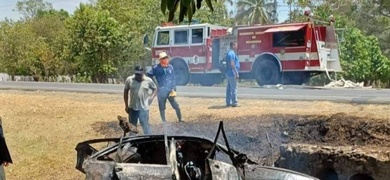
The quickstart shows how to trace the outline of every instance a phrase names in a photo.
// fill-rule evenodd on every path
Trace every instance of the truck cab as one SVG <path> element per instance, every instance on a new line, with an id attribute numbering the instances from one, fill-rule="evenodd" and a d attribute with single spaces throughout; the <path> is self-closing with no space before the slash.
<path id="1" fill-rule="evenodd" d="M 203 24 L 179 25 L 166 24 L 156 27 L 152 43 L 151 54 L 152 52 L 152 60 L 151 64 L 153 65 L 158 63 L 158 56 L 160 52 L 166 52 L 170 57 L 170 64 L 174 67 L 176 76 L 177 84 L 180 85 L 185 85 L 191 81 L 202 81 L 204 74 L 214 69 L 216 75 L 220 77 L 220 73 L 218 70 L 219 58 L 219 54 L 214 54 L 216 58 L 213 58 L 211 43 L 212 38 L 226 35 L 228 27 L 213 25 L 205 23 Z"/>

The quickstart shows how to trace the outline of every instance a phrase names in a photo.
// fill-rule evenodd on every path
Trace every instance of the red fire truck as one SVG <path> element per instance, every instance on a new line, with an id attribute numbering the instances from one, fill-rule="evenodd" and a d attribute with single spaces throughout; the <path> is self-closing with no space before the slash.
<path id="1" fill-rule="evenodd" d="M 171 57 L 171 63 L 175 69 L 177 85 L 185 85 L 190 82 L 208 86 L 222 82 L 224 77 L 219 68 L 220 61 L 224 58 L 229 46 L 230 42 L 235 41 L 239 44 L 237 52 L 241 67 L 240 72 L 240 79 L 255 79 L 258 85 L 291 84 L 301 84 L 307 80 L 312 76 L 322 73 L 337 72 L 341 71 L 339 56 L 338 42 L 334 27 L 330 24 L 324 25 L 315 24 L 313 20 L 308 22 L 268 25 L 239 26 L 231 28 L 209 24 L 177 25 L 172 25 L 160 26 L 155 29 L 155 35 L 153 38 L 151 51 L 153 64 L 158 62 L 158 54 L 163 51 L 167 52 Z"/>

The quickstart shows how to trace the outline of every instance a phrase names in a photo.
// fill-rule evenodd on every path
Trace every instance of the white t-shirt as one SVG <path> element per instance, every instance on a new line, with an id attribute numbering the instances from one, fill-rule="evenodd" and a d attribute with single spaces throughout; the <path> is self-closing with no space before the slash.
<path id="1" fill-rule="evenodd" d="M 132 75 L 127 78 L 125 82 L 125 90 L 130 90 L 130 93 L 129 108 L 132 108 L 134 110 L 149 110 L 149 106 L 148 101 L 150 96 L 149 94 L 149 90 L 156 90 L 157 88 L 156 84 L 154 83 L 152 79 L 146 76 L 144 76 L 144 80 L 140 82 L 139 83 L 136 79 L 135 81 L 135 75 Z"/>

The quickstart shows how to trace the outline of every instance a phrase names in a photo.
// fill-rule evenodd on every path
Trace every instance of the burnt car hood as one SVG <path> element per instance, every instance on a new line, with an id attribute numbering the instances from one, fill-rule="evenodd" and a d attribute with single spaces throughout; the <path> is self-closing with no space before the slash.
<path id="1" fill-rule="evenodd" d="M 281 168 L 262 166 L 248 158 L 246 155 L 230 148 L 227 141 L 222 126 L 222 134 L 224 135 L 226 146 L 216 142 L 220 131 L 218 131 L 215 141 L 203 137 L 176 135 L 155 135 L 133 136 L 117 138 L 111 138 L 97 139 L 81 142 L 76 146 L 77 156 L 76 169 L 82 172 L 86 175 L 86 179 L 160 179 L 202 180 L 206 179 L 221 180 L 230 180 L 247 179 L 258 180 L 263 179 L 294 180 L 316 180 L 318 179 L 301 173 Z M 109 145 L 100 149 L 92 147 L 95 144 L 101 144 L 101 143 Z"/>

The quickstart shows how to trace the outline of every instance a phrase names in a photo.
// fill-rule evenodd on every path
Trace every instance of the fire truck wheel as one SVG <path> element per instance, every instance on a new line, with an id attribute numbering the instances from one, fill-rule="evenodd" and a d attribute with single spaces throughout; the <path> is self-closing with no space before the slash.
<path id="1" fill-rule="evenodd" d="M 279 83 L 281 74 L 277 65 L 274 61 L 267 59 L 263 59 L 265 60 L 261 60 L 257 65 L 256 69 L 254 73 L 256 81 L 259 86 L 268 85 L 274 85 L 278 83 Z"/>
<path id="2" fill-rule="evenodd" d="M 176 82 L 177 85 L 184 86 L 188 84 L 190 78 L 189 77 L 189 73 L 188 68 L 184 61 L 180 60 L 175 60 L 174 58 L 171 62 L 172 67 L 173 66 L 175 74 Z"/>

